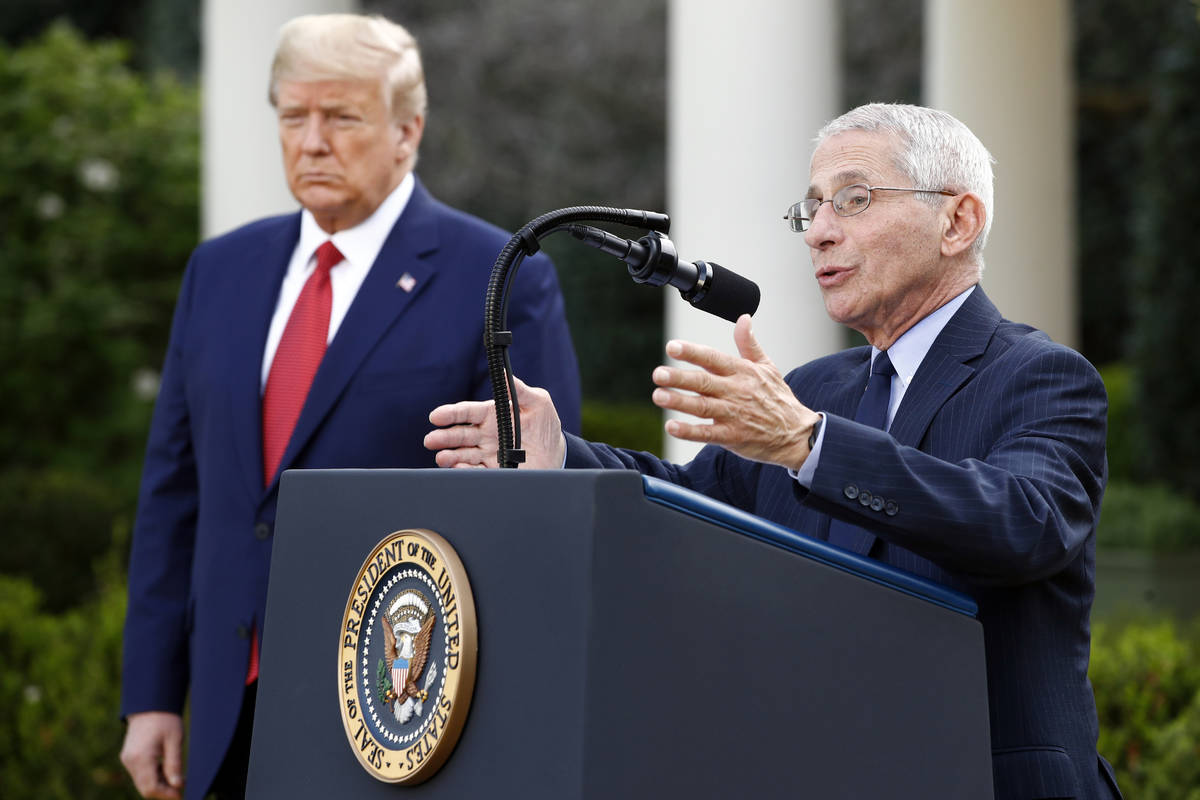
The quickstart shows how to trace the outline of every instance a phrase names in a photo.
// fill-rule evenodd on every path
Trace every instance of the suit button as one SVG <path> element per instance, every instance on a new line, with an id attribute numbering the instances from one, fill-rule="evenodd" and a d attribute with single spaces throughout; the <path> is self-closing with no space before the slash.
<path id="1" fill-rule="evenodd" d="M 239 639 L 249 639 L 249 629 L 246 625 L 239 624 L 236 629 L 236 633 Z"/>
<path id="2" fill-rule="evenodd" d="M 858 502 L 864 506 L 869 506 L 873 499 L 873 495 L 869 491 L 863 490 L 858 494 Z"/>
<path id="3" fill-rule="evenodd" d="M 255 525 L 254 532 L 256 539 L 261 540 L 266 540 L 271 534 L 271 524 L 264 522 L 260 522 Z"/>
<path id="4" fill-rule="evenodd" d="M 884 502 L 883 498 L 877 496 L 873 498 L 870 504 L 871 510 L 876 512 L 881 511 L 884 507 Z"/>
<path id="5" fill-rule="evenodd" d="M 888 500 L 885 505 L 884 510 L 885 514 L 889 516 L 895 516 L 898 512 L 898 506 L 896 502 Z"/>
<path id="6" fill-rule="evenodd" d="M 858 487 L 852 484 L 847 484 L 843 490 L 846 498 L 853 500 L 859 496 L 859 491 Z"/>

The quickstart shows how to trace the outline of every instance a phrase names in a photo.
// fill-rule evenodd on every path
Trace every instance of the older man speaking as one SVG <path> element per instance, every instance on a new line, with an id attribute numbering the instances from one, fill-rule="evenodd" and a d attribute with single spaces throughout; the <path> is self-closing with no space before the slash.
<path id="1" fill-rule="evenodd" d="M 669 341 L 666 354 L 700 369 L 661 366 L 653 371 L 655 404 L 704 419 L 707 425 L 671 419 L 665 429 L 673 436 L 708 445 L 685 466 L 563 435 L 549 394 L 521 384 L 519 397 L 527 467 L 627 468 L 666 479 L 813 536 L 967 592 L 976 599 L 985 637 L 995 793 L 996 798 L 1119 798 L 1110 766 L 1097 754 L 1098 717 L 1087 673 L 1094 580 L 1095 530 L 1105 483 L 1106 394 L 1098 373 L 1083 357 L 1027 326 L 1004 320 L 979 285 L 992 204 L 991 156 L 973 133 L 949 114 L 922 107 L 875 104 L 849 111 L 819 132 L 806 195 L 785 214 L 794 232 L 803 232 L 829 316 L 864 334 L 870 345 L 830 355 L 782 375 L 753 338 L 749 316 L 740 318 L 734 331 L 737 356 L 687 342 Z M 466 402 L 435 408 L 429 420 L 442 427 L 425 438 L 441 466 L 495 466 L 496 438 L 490 403 Z"/>

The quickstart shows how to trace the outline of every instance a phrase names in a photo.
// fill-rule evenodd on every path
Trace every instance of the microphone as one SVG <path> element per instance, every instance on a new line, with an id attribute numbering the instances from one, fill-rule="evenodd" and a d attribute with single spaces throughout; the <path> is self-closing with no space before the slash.
<path id="1" fill-rule="evenodd" d="M 657 286 L 670 285 L 678 289 L 683 298 L 697 308 L 733 322 L 743 313 L 752 315 L 757 309 L 760 299 L 760 289 L 755 283 L 716 263 L 703 261 L 687 262 L 679 259 L 674 245 L 669 238 L 656 230 L 636 241 L 631 241 L 589 225 L 569 224 L 566 231 L 585 244 L 619 258 L 627 264 L 629 273 L 635 282 Z"/>

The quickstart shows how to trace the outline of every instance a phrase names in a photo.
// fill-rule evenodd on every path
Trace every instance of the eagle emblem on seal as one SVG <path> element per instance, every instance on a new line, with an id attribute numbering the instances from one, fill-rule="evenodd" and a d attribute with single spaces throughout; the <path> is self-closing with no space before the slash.
<path id="1" fill-rule="evenodd" d="M 378 696 L 381 703 L 390 709 L 400 724 L 406 723 L 415 716 L 421 716 L 424 702 L 428 699 L 429 689 L 436 677 L 437 664 L 429 664 L 428 657 L 436 617 L 427 598 L 419 590 L 409 589 L 403 592 L 388 605 L 381 621 L 385 641 L 384 656 L 378 663 Z M 418 684 L 424 674 L 424 681 Z"/>

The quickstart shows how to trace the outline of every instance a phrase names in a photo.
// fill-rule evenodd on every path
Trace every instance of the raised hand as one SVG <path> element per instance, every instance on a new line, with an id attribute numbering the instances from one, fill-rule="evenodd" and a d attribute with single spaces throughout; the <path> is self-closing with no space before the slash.
<path id="1" fill-rule="evenodd" d="M 748 459 L 798 469 L 809 455 L 808 439 L 818 415 L 799 402 L 753 335 L 750 316 L 744 314 L 735 324 L 734 339 L 739 355 L 734 356 L 706 346 L 678 340 L 669 341 L 665 350 L 670 357 L 698 366 L 700 370 L 661 366 L 655 369 L 652 378 L 657 387 L 652 394 L 653 402 L 661 408 L 682 412 L 711 422 L 703 424 L 674 419 L 666 423 L 666 433 L 684 440 L 717 444 Z"/>

